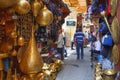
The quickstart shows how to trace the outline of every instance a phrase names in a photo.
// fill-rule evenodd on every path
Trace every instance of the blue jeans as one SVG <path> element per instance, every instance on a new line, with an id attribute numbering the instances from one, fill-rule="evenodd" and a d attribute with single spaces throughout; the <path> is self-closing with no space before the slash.
<path id="1" fill-rule="evenodd" d="M 71 49 L 73 49 L 74 42 L 72 40 L 71 45 Z"/>
<path id="2" fill-rule="evenodd" d="M 3 60 L 4 70 L 6 73 L 8 71 L 9 65 L 10 60 L 8 58 L 4 58 Z"/>
<path id="3" fill-rule="evenodd" d="M 83 43 L 77 43 L 76 46 L 77 58 L 78 60 L 80 57 L 80 55 L 82 60 L 84 56 Z"/>
<path id="4" fill-rule="evenodd" d="M 61 48 L 57 48 L 58 55 L 59 53 L 60 55 L 60 59 L 63 60 L 64 60 L 64 55 L 63 50 L 65 49 Z"/>

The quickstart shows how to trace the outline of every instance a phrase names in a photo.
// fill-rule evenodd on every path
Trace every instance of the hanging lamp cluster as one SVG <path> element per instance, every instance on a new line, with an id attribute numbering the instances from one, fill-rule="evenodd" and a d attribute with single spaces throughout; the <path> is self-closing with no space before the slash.
<path id="1" fill-rule="evenodd" d="M 13 0 L 15 1 L 11 0 L 0 0 L 0 9 L 6 9 L 11 8 L 9 9 L 14 9 L 15 12 L 20 15 L 27 14 L 29 11 L 30 13 L 30 9 L 32 11 L 33 15 L 36 19 L 36 20 L 38 23 L 39 24 L 43 26 L 47 26 L 51 24 L 53 20 L 53 15 L 51 11 L 47 8 L 45 4 L 42 4 L 44 3 L 40 0 L 39 1 L 37 0 L 30 1 L 30 2 L 26 0 Z"/>

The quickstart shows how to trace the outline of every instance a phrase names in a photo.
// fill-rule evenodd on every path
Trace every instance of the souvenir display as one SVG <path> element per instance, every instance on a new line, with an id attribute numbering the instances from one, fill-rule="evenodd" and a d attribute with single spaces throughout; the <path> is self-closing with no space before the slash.
<path id="1" fill-rule="evenodd" d="M 100 63 L 96 63 L 94 71 L 94 80 L 102 80 L 102 64 Z"/>

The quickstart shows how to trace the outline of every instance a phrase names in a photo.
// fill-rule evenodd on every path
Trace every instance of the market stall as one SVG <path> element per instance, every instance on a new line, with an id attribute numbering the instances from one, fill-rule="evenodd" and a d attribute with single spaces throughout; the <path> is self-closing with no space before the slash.
<path id="1" fill-rule="evenodd" d="M 60 71 L 62 67 L 60 66 L 64 63 L 62 61 L 54 56 L 55 52 L 54 50 L 50 52 L 48 48 L 55 48 L 54 43 L 58 35 L 58 30 L 64 22 L 64 19 L 70 12 L 67 6 L 63 1 L 59 0 L 53 1 L 55 0 L 48 0 L 50 1 L 44 0 L 13 0 L 0 0 L 0 79 L 3 80 L 45 80 L 46 77 L 50 80 L 55 80 L 56 77 L 58 72 Z M 51 42 L 49 41 L 47 40 L 51 40 Z"/>
<path id="2" fill-rule="evenodd" d="M 98 26 L 99 30 L 100 36 L 102 47 L 101 54 L 103 58 L 102 59 L 100 62 L 101 64 L 101 68 L 100 70 L 100 65 L 96 67 L 95 68 L 96 73 L 95 74 L 95 80 L 99 80 L 98 79 L 102 80 L 102 77 L 105 80 L 119 80 L 119 72 L 120 67 L 119 62 L 120 62 L 119 55 L 120 54 L 119 47 L 120 36 L 119 33 L 120 29 L 119 28 L 119 10 L 118 10 L 120 5 L 119 4 L 120 1 L 118 0 L 109 0 L 105 1 L 103 0 L 97 1 L 99 0 L 94 0 L 91 5 L 92 7 L 91 6 L 92 15 L 102 15 L 100 16 L 99 17 L 99 23 L 98 21 L 99 27 Z M 107 73 L 110 72 L 111 74 Z M 118 74 L 117 76 L 114 75 Z M 108 38 L 109 35 L 109 40 Z M 97 63 L 96 65 L 98 65 Z"/>

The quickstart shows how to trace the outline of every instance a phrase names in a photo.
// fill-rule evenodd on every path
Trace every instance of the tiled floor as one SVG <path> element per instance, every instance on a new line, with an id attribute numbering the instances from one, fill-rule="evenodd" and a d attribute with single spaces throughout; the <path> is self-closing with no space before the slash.
<path id="1" fill-rule="evenodd" d="M 64 61 L 64 63 L 62 71 L 61 70 L 57 76 L 56 80 L 94 80 L 93 78 L 94 76 L 93 77 L 94 73 L 94 69 L 90 67 L 90 55 L 89 48 L 84 48 L 85 54 L 84 55 L 84 59 L 82 60 L 76 60 L 76 50 L 72 50 L 68 48 L 67 50 L 68 54 L 68 56 Z"/>

